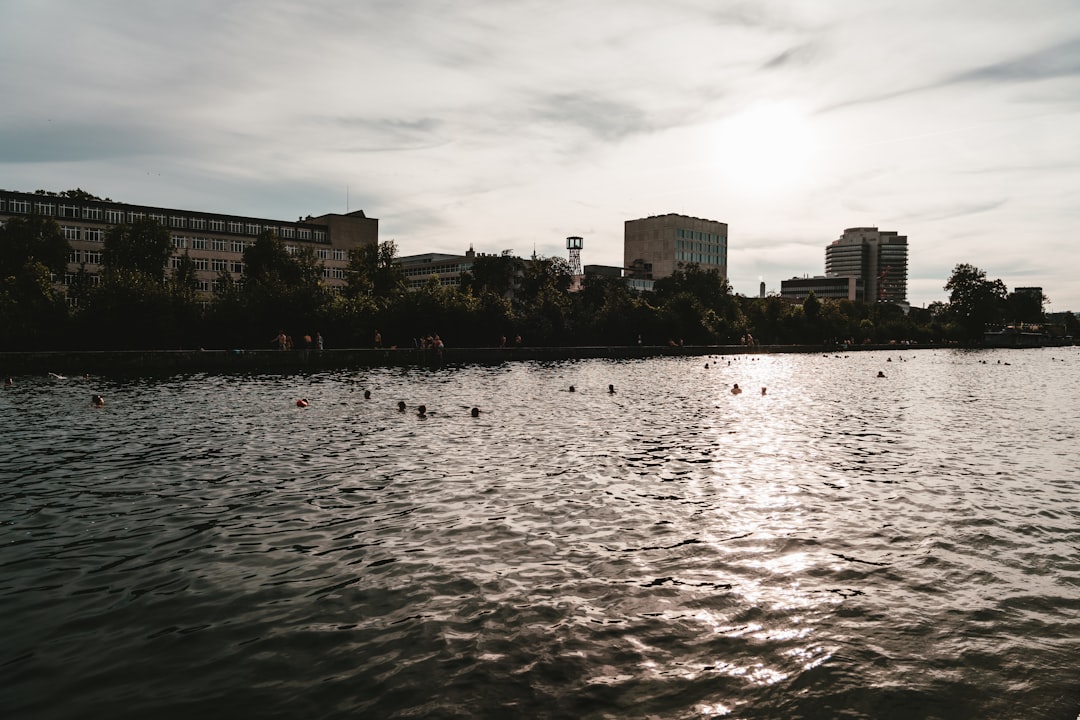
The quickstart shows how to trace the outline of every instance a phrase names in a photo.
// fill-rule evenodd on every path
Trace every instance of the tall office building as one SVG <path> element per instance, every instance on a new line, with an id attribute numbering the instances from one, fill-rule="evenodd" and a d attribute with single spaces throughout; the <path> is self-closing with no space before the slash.
<path id="1" fill-rule="evenodd" d="M 355 247 L 378 243 L 378 219 L 366 217 L 362 211 L 301 218 L 294 222 L 205 212 L 125 204 L 91 197 L 71 197 L 61 194 L 24 193 L 0 190 L 0 224 L 10 218 L 37 214 L 56 220 L 71 249 L 66 274 L 56 279 L 57 284 L 69 285 L 81 267 L 86 269 L 92 282 L 96 284 L 101 270 L 105 235 L 112 226 L 144 219 L 154 220 L 169 231 L 173 253 L 163 274 L 177 268 L 183 254 L 188 254 L 194 263 L 198 291 L 208 297 L 215 287 L 222 272 L 238 280 L 243 274 L 243 253 L 262 232 L 270 231 L 277 235 L 291 255 L 304 247 L 311 248 L 321 265 L 324 284 L 331 288 L 345 287 L 350 250 Z"/>
<path id="2" fill-rule="evenodd" d="M 676 214 L 667 214 L 640 219 L 624 221 L 624 264 L 630 277 L 655 280 L 670 276 L 683 264 L 697 263 L 702 269 L 717 269 L 726 280 L 727 274 L 728 228 L 726 223 Z"/>
<path id="3" fill-rule="evenodd" d="M 886 302 L 898 304 L 907 304 L 908 238 L 892 231 L 881 231 L 875 227 L 847 228 L 841 237 L 826 247 L 825 270 L 827 277 L 853 277 L 862 281 L 866 302 Z"/>

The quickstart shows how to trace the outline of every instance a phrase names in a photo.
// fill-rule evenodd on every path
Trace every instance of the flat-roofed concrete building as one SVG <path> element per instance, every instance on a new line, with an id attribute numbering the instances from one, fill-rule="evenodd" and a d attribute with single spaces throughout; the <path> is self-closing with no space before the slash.
<path id="1" fill-rule="evenodd" d="M 793 278 L 781 282 L 781 297 L 796 300 L 804 300 L 812 290 L 817 298 L 843 299 L 864 301 L 864 287 L 863 282 L 860 278 L 849 276 L 837 277 L 816 276 L 804 278 Z"/>
<path id="2" fill-rule="evenodd" d="M 863 283 L 865 301 L 870 302 L 886 302 L 907 305 L 908 239 L 893 231 L 881 231 L 875 227 L 847 228 L 841 237 L 826 247 L 825 272 L 827 277 L 858 277 Z"/>
<path id="3" fill-rule="evenodd" d="M 215 288 L 220 273 L 228 273 L 238 280 L 243 274 L 243 252 L 262 232 L 270 231 L 277 235 L 291 254 L 303 248 L 311 248 L 322 267 L 323 283 L 332 289 L 345 286 L 350 249 L 378 242 L 378 219 L 366 217 L 363 211 L 301 218 L 294 222 L 245 216 L 137 205 L 83 197 L 69 197 L 61 193 L 43 194 L 0 190 L 0 224 L 10 218 L 37 215 L 55 219 L 70 246 L 71 252 L 65 277 L 56 279 L 58 284 L 68 285 L 83 265 L 96 285 L 100 276 L 105 236 L 110 227 L 145 219 L 154 220 L 169 231 L 174 252 L 163 272 L 168 273 L 177 267 L 186 252 L 194 262 L 198 291 L 208 296 Z"/>
<path id="4" fill-rule="evenodd" d="M 461 276 L 471 270 L 476 254 L 471 248 L 463 255 L 440 253 L 427 253 L 397 257 L 396 262 L 401 266 L 405 279 L 407 289 L 415 291 L 422 287 L 433 278 L 437 279 L 441 286 L 460 286 Z"/>
<path id="5" fill-rule="evenodd" d="M 728 225 L 722 222 L 676 214 L 668 214 L 625 221 L 624 230 L 624 263 L 630 277 L 655 280 L 670 276 L 682 265 L 697 263 L 703 270 L 716 269 L 726 279 L 727 273 Z"/>

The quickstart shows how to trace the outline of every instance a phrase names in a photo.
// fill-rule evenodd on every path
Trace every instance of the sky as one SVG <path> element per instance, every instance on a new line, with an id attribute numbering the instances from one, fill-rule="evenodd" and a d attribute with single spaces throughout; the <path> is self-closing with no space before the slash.
<path id="1" fill-rule="evenodd" d="M 1009 287 L 1042 286 L 1051 311 L 1080 310 L 1076 239 L 1080 234 L 1080 3 L 1075 0 L 801 0 L 534 1 L 481 0 L 0 0 L 0 188 L 23 191 L 81 189 L 119 202 L 277 219 L 360 210 L 380 221 L 380 240 L 394 240 L 400 254 L 492 252 L 566 257 L 565 237 L 583 236 L 582 264 L 622 265 L 623 221 L 673 212 L 729 223 L 728 276 L 736 293 L 778 292 L 783 279 L 824 274 L 824 248 L 850 227 L 874 226 L 909 237 L 909 301 L 917 307 L 948 298 L 943 286 L 957 263 L 973 264 Z"/>

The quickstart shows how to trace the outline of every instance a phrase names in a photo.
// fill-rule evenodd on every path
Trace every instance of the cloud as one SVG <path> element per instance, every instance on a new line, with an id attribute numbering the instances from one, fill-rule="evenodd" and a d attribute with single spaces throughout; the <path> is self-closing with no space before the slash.
<path id="1" fill-rule="evenodd" d="M 976 202 L 937 204 L 919 211 L 898 214 L 887 221 L 900 226 L 911 223 L 938 221 L 989 212 L 1005 207 L 1008 203 L 1008 199 L 1000 199 Z"/>
<path id="2" fill-rule="evenodd" d="M 930 82 L 916 84 L 890 91 L 851 98 L 819 108 L 819 112 L 826 113 L 859 105 L 873 104 L 961 85 L 982 84 L 1014 84 L 1080 76 L 1080 39 L 1073 39 L 1059 44 L 1001 62 L 989 64 L 948 75 Z"/>
<path id="3" fill-rule="evenodd" d="M 103 123 L 77 123 L 44 117 L 30 124 L 24 123 L 8 126 L 0 126 L 0 164 L 38 162 L 49 163 L 134 158 L 154 153 L 183 152 L 189 147 L 165 129 L 138 125 L 111 125 Z"/>
<path id="4" fill-rule="evenodd" d="M 761 67 L 766 70 L 774 70 L 785 69 L 793 65 L 802 66 L 810 64 L 819 54 L 819 48 L 813 44 L 808 43 L 792 47 L 773 57 L 763 64 Z"/>
<path id="5" fill-rule="evenodd" d="M 351 144 L 337 148 L 344 152 L 394 152 L 430 149 L 448 142 L 445 136 L 445 121 L 432 117 L 425 117 L 414 119 L 350 117 L 324 118 L 313 116 L 309 120 L 314 123 L 325 124 L 341 130 L 351 139 L 353 133 L 359 133 L 358 144 Z"/>
<path id="6" fill-rule="evenodd" d="M 565 126 L 584 130 L 597 139 L 608 141 L 616 141 L 638 133 L 648 132 L 654 127 L 647 115 L 642 109 L 634 105 L 579 92 L 547 94 L 540 97 L 530 110 L 530 114 L 535 120 L 558 126 Z"/>
<path id="7" fill-rule="evenodd" d="M 1009 60 L 984 66 L 952 76 L 941 84 L 946 85 L 973 82 L 1024 82 L 1080 75 L 1080 38 L 1074 38 L 1066 42 Z"/>

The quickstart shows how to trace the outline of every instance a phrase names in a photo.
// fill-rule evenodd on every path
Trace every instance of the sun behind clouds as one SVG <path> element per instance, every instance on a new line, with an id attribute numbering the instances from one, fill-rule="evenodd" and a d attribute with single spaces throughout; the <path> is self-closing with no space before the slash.
<path id="1" fill-rule="evenodd" d="M 716 128 L 716 163 L 722 180 L 732 188 L 746 194 L 758 196 L 791 192 L 807 186 L 812 178 L 819 147 L 819 141 L 805 112 L 791 103 L 771 103 L 751 107 L 720 122 Z"/>

